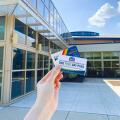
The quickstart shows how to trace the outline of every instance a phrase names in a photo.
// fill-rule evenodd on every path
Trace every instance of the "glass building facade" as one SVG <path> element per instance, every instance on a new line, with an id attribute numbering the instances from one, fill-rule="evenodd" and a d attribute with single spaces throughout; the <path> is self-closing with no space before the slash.
<path id="1" fill-rule="evenodd" d="M 14 99 L 18 97 L 26 94 L 34 90 L 35 90 L 35 86 L 38 81 L 42 79 L 42 78 L 50 69 L 50 57 L 48 53 L 51 52 L 57 52 L 57 51 L 62 49 L 54 43 L 52 42 L 44 36 L 36 31 L 32 28 L 28 26 L 16 18 L 15 17 L 15 21 L 14 32 L 17 33 L 18 39 L 18 41 L 17 41 L 20 46 L 23 45 L 27 46 L 25 47 L 30 47 L 30 50 L 26 50 L 21 48 L 13 48 L 13 59 L 12 64 L 13 62 L 12 75 L 12 84 L 11 99 Z M 37 44 L 41 44 L 42 51 L 46 53 L 47 54 L 38 53 L 41 51 L 37 50 Z M 51 62 L 51 66 L 53 65 Z"/>
<path id="2" fill-rule="evenodd" d="M 53 65 L 50 55 L 50 53 L 53 53 L 61 50 L 67 47 L 66 38 L 65 34 L 63 37 L 63 33 L 68 33 L 68 30 L 53 3 L 51 0 L 25 0 L 23 3 L 23 0 L 19 0 L 19 4 L 16 0 L 16 2 L 9 4 L 5 2 L 0 3 L 0 103 L 3 104 L 8 104 L 13 101 L 19 98 L 20 97 L 30 93 L 36 89 L 36 85 L 39 80 L 41 80 L 44 75 L 46 75 L 49 70 L 52 69 Z"/>
<path id="3" fill-rule="evenodd" d="M 87 58 L 88 61 L 87 66 L 87 77 L 97 77 L 112 78 L 116 78 L 118 77 L 119 79 L 120 75 L 120 52 L 116 51 L 112 51 L 110 52 L 84 52 L 80 53 L 81 57 L 86 58 Z"/>

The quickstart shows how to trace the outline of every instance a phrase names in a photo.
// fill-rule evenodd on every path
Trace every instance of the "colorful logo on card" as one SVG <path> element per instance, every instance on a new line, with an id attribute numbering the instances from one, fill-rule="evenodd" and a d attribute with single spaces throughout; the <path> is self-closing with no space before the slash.
<path id="1" fill-rule="evenodd" d="M 78 50 L 76 46 L 71 46 L 73 47 L 70 47 L 66 49 L 63 50 L 62 55 L 72 56 L 76 57 L 80 57 L 80 52 L 79 54 Z"/>
<path id="2" fill-rule="evenodd" d="M 75 58 L 74 57 L 70 57 L 69 60 L 70 61 L 74 62 L 75 60 Z"/>

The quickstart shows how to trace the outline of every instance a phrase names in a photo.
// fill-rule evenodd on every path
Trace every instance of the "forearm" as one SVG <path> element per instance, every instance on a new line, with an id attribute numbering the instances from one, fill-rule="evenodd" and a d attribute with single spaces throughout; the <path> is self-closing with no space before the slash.
<path id="1" fill-rule="evenodd" d="M 37 97 L 35 103 L 31 108 L 24 119 L 25 120 L 50 120 L 51 116 L 52 116 L 51 113 L 53 111 L 50 110 L 49 112 L 49 107 L 50 105 L 49 100 L 50 100 L 49 96 L 45 96 L 46 93 L 47 95 L 47 91 L 51 91 L 49 86 L 47 86 L 47 87 L 44 91 L 43 93 L 44 86 L 42 85 L 41 85 L 39 90 L 37 90 Z"/>
<path id="2" fill-rule="evenodd" d="M 38 106 L 35 104 L 34 104 L 25 117 L 24 120 L 41 120 L 39 118 L 41 114 L 42 116 L 43 111 L 43 107 Z"/>
<path id="3" fill-rule="evenodd" d="M 47 105 L 43 107 L 44 106 L 40 106 L 40 104 L 37 104 L 35 103 L 27 114 L 25 118 L 23 119 L 26 120 L 50 120 L 54 112 L 52 112 L 52 111 L 49 104 L 47 104 Z"/>

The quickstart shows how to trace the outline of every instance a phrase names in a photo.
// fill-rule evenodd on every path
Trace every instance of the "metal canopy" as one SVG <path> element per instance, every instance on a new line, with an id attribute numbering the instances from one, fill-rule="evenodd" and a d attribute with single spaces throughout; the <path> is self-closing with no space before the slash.
<path id="1" fill-rule="evenodd" d="M 39 23 L 35 22 L 37 23 L 26 24 L 29 26 L 41 26 L 43 24 Z"/>
<path id="2" fill-rule="evenodd" d="M 48 30 L 38 30 L 39 33 L 50 33 L 50 31 Z"/>
<path id="3" fill-rule="evenodd" d="M 0 5 L 0 15 L 2 16 L 3 15 L 4 16 L 10 14 L 12 14 L 14 12 L 16 5 Z"/>
<path id="4" fill-rule="evenodd" d="M 15 15 L 15 17 L 32 28 L 36 31 L 37 31 L 51 41 L 54 41 L 58 46 L 58 42 L 61 48 L 66 48 L 67 46 L 66 42 L 65 42 L 62 37 L 57 34 L 56 33 L 51 27 L 41 16 L 36 9 L 33 8 L 30 3 L 26 0 L 19 0 L 18 2 L 18 0 L 14 0 L 14 4 L 12 4 L 12 0 L 10 3 L 13 5 L 6 4 L 6 3 L 3 5 L 1 5 L 1 1 L 0 2 L 0 15 L 9 15 L 7 14 L 13 15 L 11 14 Z M 16 1 L 16 5 L 15 2 L 15 1 Z M 46 36 L 47 33 L 47 38 Z M 2 3 L 3 4 L 3 1 Z"/>

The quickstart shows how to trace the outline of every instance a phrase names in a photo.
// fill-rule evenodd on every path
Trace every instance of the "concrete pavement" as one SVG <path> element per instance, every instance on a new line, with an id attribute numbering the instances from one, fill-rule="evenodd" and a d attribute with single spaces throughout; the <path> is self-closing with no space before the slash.
<path id="1" fill-rule="evenodd" d="M 56 112 L 53 117 L 52 120 L 120 120 L 120 116 L 114 116 L 108 115 L 98 114 L 82 113 L 78 112 L 62 111 L 56 111 Z M 5 108 L 1 110 L 0 111 L 0 120 L 23 120 L 25 115 L 28 111 L 28 109 L 26 108 L 12 107 L 8 107 L 6 108 Z"/>
<path id="2" fill-rule="evenodd" d="M 120 97 L 118 93 L 120 92 L 120 86 L 115 84 L 110 84 L 112 85 L 106 84 L 108 83 L 103 81 L 105 80 L 99 79 L 85 79 L 87 80 L 83 83 L 62 83 L 62 85 L 60 93 L 59 103 L 58 108 L 52 119 L 53 120 L 120 120 Z M 0 120 L 22 120 L 29 109 L 33 104 L 36 98 L 36 93 L 34 93 L 30 95 L 19 101 L 18 101 L 10 106 L 11 107 L 4 108 L 0 110 Z"/>

